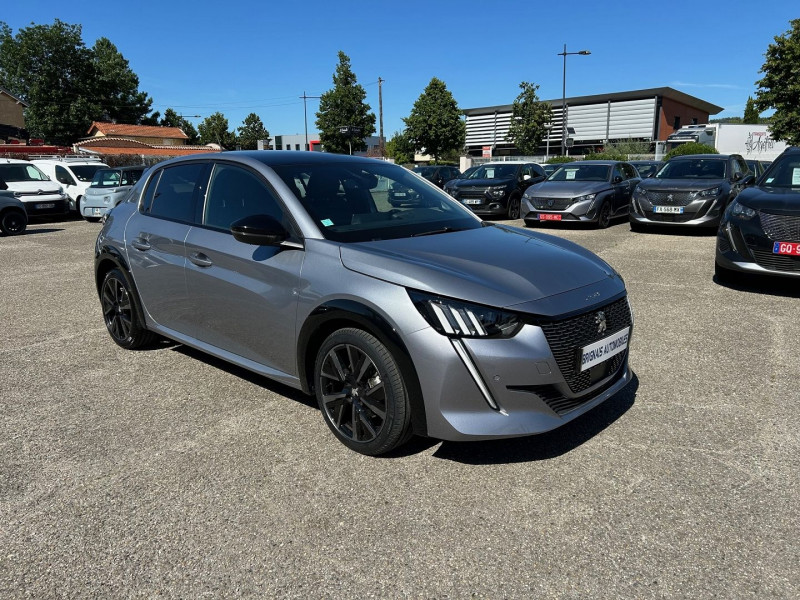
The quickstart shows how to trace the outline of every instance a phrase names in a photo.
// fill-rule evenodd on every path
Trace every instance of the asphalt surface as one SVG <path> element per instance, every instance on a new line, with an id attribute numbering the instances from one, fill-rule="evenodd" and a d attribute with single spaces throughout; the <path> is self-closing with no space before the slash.
<path id="1" fill-rule="evenodd" d="M 734 289 L 713 281 L 714 236 L 632 233 L 624 222 L 603 231 L 546 227 L 595 251 L 623 274 L 637 315 L 630 359 L 636 378 L 621 394 L 574 422 L 548 435 L 507 441 L 452 444 L 418 439 L 393 456 L 369 459 L 348 450 L 331 436 L 312 398 L 177 345 L 129 353 L 114 345 L 105 331 L 92 278 L 93 243 L 100 225 L 76 221 L 33 224 L 25 236 L 0 238 L 0 598 L 227 598 L 248 596 L 292 598 L 800 598 L 800 434 L 798 370 L 800 287 L 760 282 Z"/>

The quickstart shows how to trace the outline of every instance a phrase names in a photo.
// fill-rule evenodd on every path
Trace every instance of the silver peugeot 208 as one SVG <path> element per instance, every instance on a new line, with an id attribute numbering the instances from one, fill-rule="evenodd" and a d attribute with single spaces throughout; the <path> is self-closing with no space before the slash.
<path id="1" fill-rule="evenodd" d="M 608 264 L 584 248 L 563 239 L 504 225 L 485 223 L 445 193 L 401 167 L 377 160 L 313 152 L 261 152 L 224 153 L 174 159 L 157 165 L 145 174 L 125 201 L 111 211 L 97 239 L 95 261 L 96 282 L 105 322 L 112 339 L 123 348 L 140 348 L 163 336 L 315 395 L 325 421 L 337 438 L 359 453 L 377 455 L 397 447 L 415 434 L 446 440 L 473 440 L 530 435 L 551 430 L 590 410 L 625 387 L 631 379 L 627 355 L 634 322 L 622 279 Z M 388 191 L 396 187 L 414 188 L 415 199 L 398 207 L 388 201 Z"/>

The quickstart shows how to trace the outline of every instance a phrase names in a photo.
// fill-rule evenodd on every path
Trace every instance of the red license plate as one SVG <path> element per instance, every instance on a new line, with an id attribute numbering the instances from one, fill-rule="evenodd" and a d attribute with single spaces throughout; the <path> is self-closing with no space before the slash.
<path id="1" fill-rule="evenodd" d="M 782 242 L 775 242 L 773 248 L 773 253 L 776 254 L 785 255 L 800 256 L 800 243 Z"/>
<path id="2" fill-rule="evenodd" d="M 550 214 L 540 213 L 539 216 L 539 220 L 542 221 L 558 221 L 562 220 L 562 215 L 560 214 Z"/>

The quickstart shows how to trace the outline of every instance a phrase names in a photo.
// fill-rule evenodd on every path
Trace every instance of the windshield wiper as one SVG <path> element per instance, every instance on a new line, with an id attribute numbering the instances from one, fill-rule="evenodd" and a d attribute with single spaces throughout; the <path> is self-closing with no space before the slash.
<path id="1" fill-rule="evenodd" d="M 440 234 L 452 232 L 463 231 L 465 228 L 455 228 L 447 226 L 439 229 L 428 231 L 416 233 L 412 234 L 411 237 L 415 237 Z"/>

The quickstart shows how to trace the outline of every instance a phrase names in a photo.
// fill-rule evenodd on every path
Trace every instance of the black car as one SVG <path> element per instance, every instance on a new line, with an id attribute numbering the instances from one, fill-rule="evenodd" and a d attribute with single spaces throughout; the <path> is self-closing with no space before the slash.
<path id="1" fill-rule="evenodd" d="M 757 179 L 765 172 L 771 163 L 772 162 L 767 161 L 763 161 L 754 159 L 744 159 L 750 170 Z"/>
<path id="2" fill-rule="evenodd" d="M 460 170 L 452 166 L 442 165 L 435 165 L 433 166 L 420 166 L 414 167 L 413 172 L 441 188 L 449 181 L 457 178 L 461 176 Z"/>
<path id="3" fill-rule="evenodd" d="M 0 189 L 0 231 L 6 235 L 17 235 L 23 233 L 27 227 L 28 219 L 25 204 L 15 197 L 13 192 Z M 0 180 L 0 188 L 2 187 L 2 180 Z"/>
<path id="4" fill-rule="evenodd" d="M 751 185 L 755 179 L 743 158 L 737 154 L 703 154 L 674 156 L 652 177 L 642 180 L 634 191 L 629 214 L 631 229 L 640 230 L 647 226 L 655 225 L 703 228 L 716 228 L 726 207 L 743 189 Z"/>
<path id="5" fill-rule="evenodd" d="M 645 179 L 654 175 L 665 163 L 664 161 L 650 160 L 636 160 L 628 162 L 636 168 L 642 179 Z"/>
<path id="6" fill-rule="evenodd" d="M 602 228 L 608 227 L 614 217 L 624 217 L 627 213 L 632 192 L 641 179 L 635 168 L 628 163 L 610 160 L 580 161 L 564 164 L 544 181 L 529 187 L 523 197 L 521 210 L 526 226 L 552 221 L 591 222 Z"/>
<path id="7" fill-rule="evenodd" d="M 519 219 L 522 195 L 529 186 L 544 180 L 546 176 L 541 166 L 535 163 L 511 161 L 482 164 L 468 179 L 458 180 L 449 186 L 447 192 L 468 207 L 476 214 L 482 216 L 506 216 L 510 219 Z"/>
<path id="8" fill-rule="evenodd" d="M 718 280 L 732 279 L 735 274 L 767 274 L 788 277 L 800 277 L 800 147 L 790 147 L 779 156 L 759 180 L 758 185 L 742 191 L 726 210 L 718 229 L 715 268 Z"/>

